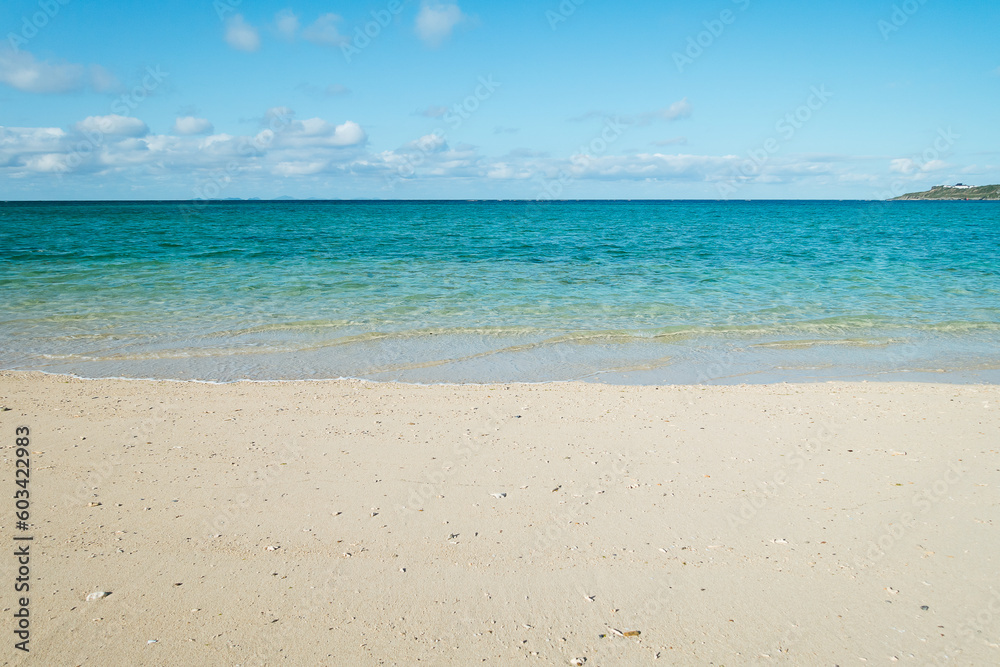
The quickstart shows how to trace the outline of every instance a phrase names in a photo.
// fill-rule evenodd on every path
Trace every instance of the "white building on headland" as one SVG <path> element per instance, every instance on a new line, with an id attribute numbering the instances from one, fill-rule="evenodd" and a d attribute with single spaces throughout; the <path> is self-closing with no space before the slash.
<path id="1" fill-rule="evenodd" d="M 953 186 L 948 186 L 954 189 L 969 189 L 974 187 L 976 186 L 961 184 L 963 183 L 959 183 Z"/>

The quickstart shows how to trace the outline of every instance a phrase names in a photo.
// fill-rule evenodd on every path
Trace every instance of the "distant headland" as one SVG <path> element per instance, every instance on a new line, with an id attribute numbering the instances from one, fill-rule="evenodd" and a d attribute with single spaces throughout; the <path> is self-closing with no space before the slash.
<path id="1" fill-rule="evenodd" d="M 910 193 L 891 199 L 890 201 L 907 200 L 1000 200 L 1000 185 L 972 186 L 959 183 L 953 186 L 947 186 L 941 185 L 932 187 L 929 191 Z"/>

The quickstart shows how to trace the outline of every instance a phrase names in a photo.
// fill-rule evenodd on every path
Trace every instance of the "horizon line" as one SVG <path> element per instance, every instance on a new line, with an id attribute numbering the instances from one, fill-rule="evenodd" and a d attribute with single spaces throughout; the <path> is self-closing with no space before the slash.
<path id="1" fill-rule="evenodd" d="M 709 202 L 713 203 L 736 202 L 878 202 L 905 201 L 999 201 L 983 199 L 918 199 L 906 200 L 893 198 L 887 199 L 773 198 L 725 199 L 699 198 L 667 198 L 661 199 L 639 198 L 596 198 L 562 199 L 476 198 L 393 198 L 389 199 L 371 198 L 346 199 L 342 198 L 301 198 L 282 197 L 273 199 L 251 198 L 187 199 L 20 199 L 0 200 L 0 204 L 45 203 L 169 203 L 213 204 L 238 203 L 292 203 L 313 202 L 364 203 L 377 202 L 438 203 L 442 202 L 465 203 L 487 202 L 492 203 L 530 203 L 535 204 L 597 202 L 622 203 L 637 202 Z"/>

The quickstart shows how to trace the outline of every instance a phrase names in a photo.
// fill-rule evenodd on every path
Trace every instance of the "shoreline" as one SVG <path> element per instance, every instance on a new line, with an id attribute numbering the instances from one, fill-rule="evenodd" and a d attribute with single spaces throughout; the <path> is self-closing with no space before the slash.
<path id="1" fill-rule="evenodd" d="M 666 383 L 606 382 L 593 379 L 561 379 L 530 381 L 476 381 L 460 382 L 438 381 L 423 382 L 346 376 L 322 378 L 265 379 L 243 378 L 225 381 L 193 378 L 126 377 L 122 376 L 93 377 L 64 372 L 46 371 L 37 369 L 0 369 L 0 375 L 38 375 L 92 382 L 108 381 L 191 384 L 216 386 L 249 385 L 279 385 L 301 383 L 367 383 L 375 385 L 414 387 L 527 387 L 559 385 L 573 385 L 648 388 L 683 387 L 736 387 L 789 385 L 802 386 L 840 384 L 850 385 L 857 384 L 900 384 L 985 387 L 1000 387 L 1000 381 L 974 380 L 963 382 L 947 381 L 963 371 L 933 370 L 929 369 L 900 371 L 886 370 L 872 375 L 856 374 L 861 379 L 847 379 L 837 376 L 826 379 L 774 379 L 758 382 L 723 382 L 724 378 L 717 378 L 710 381 Z M 908 380 L 897 377 L 882 378 L 879 376 L 900 376 L 906 374 L 932 376 L 937 373 L 942 379 L 933 378 Z M 615 373 L 615 370 L 593 372 L 588 378 Z M 991 365 L 978 370 L 998 370 Z"/>
<path id="2" fill-rule="evenodd" d="M 0 379 L 0 431 L 11 437 L 15 424 L 32 428 L 32 659 L 4 652 L 8 664 L 243 664 L 454 664 L 527 662 L 561 665 L 582 656 L 591 664 L 638 664 L 660 658 L 667 664 L 843 664 L 847 661 L 949 660 L 955 664 L 988 664 L 1000 654 L 1000 607 L 996 608 L 1000 446 L 1000 386 L 914 383 L 637 386 L 575 383 L 422 386 L 353 380 L 222 384 L 163 381 L 86 380 L 41 373 L 3 371 Z M 6 470 L 13 470 L 11 441 L 2 443 Z M 0 520 L 4 535 L 13 533 L 9 511 Z M 84 600 L 96 590 L 112 593 L 101 600 Z"/>

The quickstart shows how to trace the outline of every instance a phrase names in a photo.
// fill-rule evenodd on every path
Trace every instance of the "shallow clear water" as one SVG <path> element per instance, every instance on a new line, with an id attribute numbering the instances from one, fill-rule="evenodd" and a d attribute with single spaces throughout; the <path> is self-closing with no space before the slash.
<path id="1" fill-rule="evenodd" d="M 117 202 L 0 204 L 0 367 L 84 375 L 218 380 L 352 377 L 419 382 L 590 380 L 648 383 L 852 379 L 910 379 L 970 382 L 1000 380 L 1000 204 L 988 202 Z"/>

